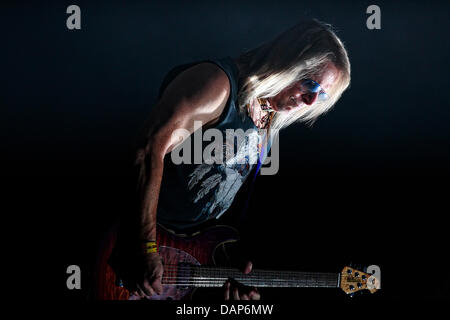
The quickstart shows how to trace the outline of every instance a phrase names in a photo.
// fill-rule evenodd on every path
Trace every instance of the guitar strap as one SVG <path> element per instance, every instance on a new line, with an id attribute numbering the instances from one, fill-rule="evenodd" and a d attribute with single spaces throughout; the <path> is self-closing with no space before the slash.
<path id="1" fill-rule="evenodd" d="M 258 158 L 256 169 L 251 181 L 249 188 L 249 192 L 240 216 L 239 222 L 242 223 L 244 222 L 247 216 L 247 213 L 250 200 L 252 194 L 254 189 L 254 185 L 256 178 L 257 175 L 261 167 L 265 160 L 266 151 L 265 147 L 266 145 L 268 146 L 267 150 L 267 154 L 271 148 L 271 143 L 270 130 L 267 130 L 265 134 L 264 135 L 263 141 L 261 144 L 261 149 Z"/>

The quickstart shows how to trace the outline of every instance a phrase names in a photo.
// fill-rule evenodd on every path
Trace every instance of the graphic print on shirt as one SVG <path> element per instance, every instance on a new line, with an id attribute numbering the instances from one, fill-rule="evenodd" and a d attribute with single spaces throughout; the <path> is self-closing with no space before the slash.
<path id="1" fill-rule="evenodd" d="M 228 134 L 222 149 L 223 162 L 216 157 L 214 163 L 210 164 L 204 162 L 196 167 L 189 176 L 188 186 L 194 203 L 203 203 L 203 208 L 198 216 L 213 216 L 218 218 L 230 207 L 237 192 L 244 182 L 253 167 L 257 163 L 258 155 L 258 144 L 260 140 L 260 136 L 256 130 L 250 130 L 245 133 L 245 137 L 240 141 L 233 138 L 231 140 Z"/>

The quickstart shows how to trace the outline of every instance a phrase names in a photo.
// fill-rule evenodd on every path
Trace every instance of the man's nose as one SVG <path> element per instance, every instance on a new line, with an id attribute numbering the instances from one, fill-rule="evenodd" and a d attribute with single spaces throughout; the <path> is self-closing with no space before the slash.
<path id="1" fill-rule="evenodd" d="M 316 92 L 310 92 L 303 94 L 302 97 L 303 102 L 308 105 L 312 105 L 317 99 L 318 97 L 318 93 Z"/>

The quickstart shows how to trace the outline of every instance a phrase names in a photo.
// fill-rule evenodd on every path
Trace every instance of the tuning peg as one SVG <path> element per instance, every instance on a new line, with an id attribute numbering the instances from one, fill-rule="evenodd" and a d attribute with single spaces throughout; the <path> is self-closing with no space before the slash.
<path id="1" fill-rule="evenodd" d="M 348 295 L 351 297 L 352 299 L 355 295 L 355 293 L 352 293 Z"/>

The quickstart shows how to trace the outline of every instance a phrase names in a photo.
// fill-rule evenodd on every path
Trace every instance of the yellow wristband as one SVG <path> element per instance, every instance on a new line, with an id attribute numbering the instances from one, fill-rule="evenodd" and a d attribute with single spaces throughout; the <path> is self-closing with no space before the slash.
<path id="1" fill-rule="evenodd" d="M 145 251 L 145 253 L 154 253 L 158 252 L 158 251 L 157 247 L 150 247 L 152 248 L 147 248 Z"/>
<path id="2" fill-rule="evenodd" d="M 144 253 L 153 253 L 158 252 L 158 247 L 156 241 L 147 241 L 142 245 L 142 249 Z"/>

